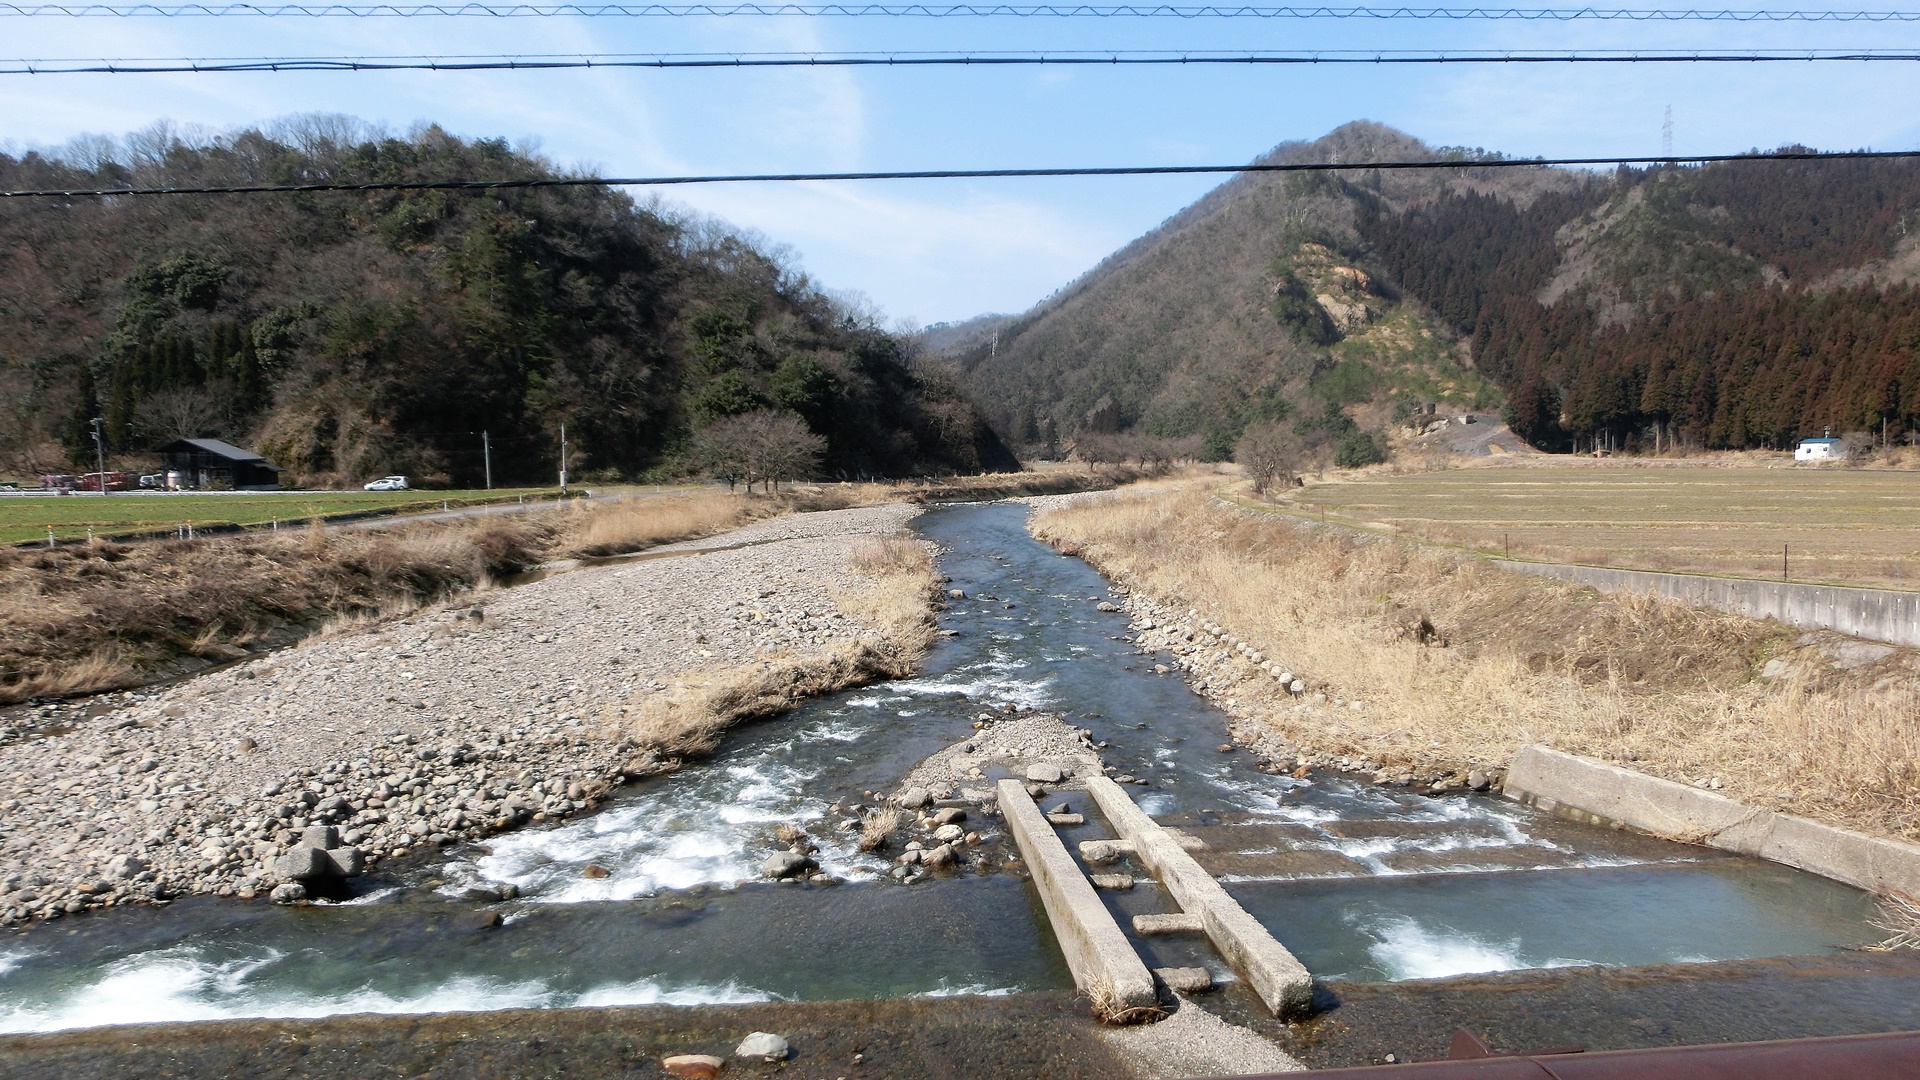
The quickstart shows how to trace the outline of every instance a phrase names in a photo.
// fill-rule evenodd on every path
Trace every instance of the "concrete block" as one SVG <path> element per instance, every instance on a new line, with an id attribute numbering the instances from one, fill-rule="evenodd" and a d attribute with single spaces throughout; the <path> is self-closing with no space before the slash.
<path id="1" fill-rule="evenodd" d="M 339 837 L 337 827 L 328 825 L 308 826 L 303 831 L 302 844 L 309 847 L 325 850 L 339 846 Z"/>
<path id="2" fill-rule="evenodd" d="M 1765 580 L 1627 570 L 1615 568 L 1493 560 L 1507 569 L 1572 581 L 1606 591 L 1650 592 L 1687 603 L 1757 618 L 1769 618 L 1798 628 L 1834 630 L 1843 634 L 1905 646 L 1920 646 L 1920 593 L 1805 584 Z"/>
<path id="3" fill-rule="evenodd" d="M 365 865 L 364 854 L 361 849 L 353 847 L 338 847 L 326 850 L 324 854 L 330 864 L 332 873 L 342 877 L 354 877 L 362 873 Z"/>
<path id="4" fill-rule="evenodd" d="M 1134 854 L 1133 844 L 1123 840 L 1094 840 L 1080 842 L 1079 849 L 1082 859 L 1091 864 L 1101 864 L 1110 863 Z"/>
<path id="5" fill-rule="evenodd" d="M 1152 973 L 1169 989 L 1182 994 L 1208 993 L 1214 988 L 1211 973 L 1203 967 L 1184 967 L 1182 968 L 1155 968 Z"/>
<path id="6" fill-rule="evenodd" d="M 1165 914 L 1137 914 L 1131 919 L 1135 932 L 1143 936 L 1150 936 L 1195 933 L 1203 933 L 1205 928 L 1200 916 L 1184 913 Z"/>
<path id="7" fill-rule="evenodd" d="M 1078 987 L 1084 991 L 1100 986 L 1109 987 L 1125 1007 L 1150 1007 L 1158 1002 L 1152 976 L 1019 780 L 1006 779 L 997 784 L 1000 811 L 1024 859 Z"/>
<path id="8" fill-rule="evenodd" d="M 1198 916 L 1215 949 L 1242 977 L 1276 1016 L 1309 1010 L 1313 994 L 1312 977 L 1306 968 L 1208 874 L 1176 839 L 1137 806 L 1121 787 L 1105 777 L 1088 777 L 1086 788 L 1116 832 L 1132 843 L 1135 855 L 1148 867 L 1186 913 Z"/>
<path id="9" fill-rule="evenodd" d="M 283 882 L 315 878 L 331 873 L 332 866 L 323 850 L 302 845 L 272 859 L 269 869 L 274 878 Z"/>
<path id="10" fill-rule="evenodd" d="M 1507 795 L 1549 811 L 1616 824 L 1671 839 L 1771 860 L 1877 893 L 1896 892 L 1920 896 L 1920 846 L 1869 835 L 1747 805 L 1727 797 L 1603 762 L 1530 744 L 1517 752 L 1504 789 Z"/>

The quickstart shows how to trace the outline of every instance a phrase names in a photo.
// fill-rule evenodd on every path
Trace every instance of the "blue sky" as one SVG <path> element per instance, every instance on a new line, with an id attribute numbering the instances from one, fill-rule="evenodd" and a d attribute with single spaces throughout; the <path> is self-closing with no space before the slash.
<path id="1" fill-rule="evenodd" d="M 1726 152 L 1798 142 L 1829 149 L 1920 147 L 1920 64 L 1870 64 L 1240 68 L 1079 68 L 59 76 L 0 76 L 0 141 L 14 149 L 59 144 L 80 133 L 122 134 L 162 120 L 223 131 L 304 112 L 346 113 L 399 131 L 428 120 L 467 136 L 502 136 L 534 145 L 558 163 L 631 174 L 1244 162 L 1285 139 L 1311 139 L 1351 119 L 1376 119 L 1428 141 L 1545 156 L 1658 154 L 1663 110 L 1672 105 L 1677 153 Z M 1298 50 L 1303 49 L 1920 48 L 1920 24 L 1851 25 L 1414 23 L 1186 20 L 740 18 L 672 19 L 52 19 L 0 18 L 4 58 L 745 51 L 1132 49 Z M 676 189 L 670 198 L 790 246 L 803 267 L 829 288 L 864 293 L 894 321 L 928 323 L 1025 308 L 1218 183 L 1218 177 L 772 184 Z"/>

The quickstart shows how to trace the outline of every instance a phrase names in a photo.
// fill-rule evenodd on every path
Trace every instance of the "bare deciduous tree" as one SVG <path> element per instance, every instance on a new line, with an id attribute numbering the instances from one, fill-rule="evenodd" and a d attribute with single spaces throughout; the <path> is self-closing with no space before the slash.
<path id="1" fill-rule="evenodd" d="M 1235 445 L 1234 459 L 1251 479 L 1256 493 L 1264 494 L 1277 483 L 1283 486 L 1291 485 L 1301 460 L 1302 449 L 1299 439 L 1289 430 L 1273 423 L 1263 423 L 1250 426 Z"/>
<path id="2" fill-rule="evenodd" d="M 214 394 L 199 388 L 181 387 L 155 393 L 140 402 L 134 411 L 134 419 L 140 430 L 157 442 L 169 442 L 176 439 L 227 435 L 229 426 L 228 411 Z"/>
<path id="3" fill-rule="evenodd" d="M 797 479 L 813 474 L 826 448 L 825 439 L 811 432 L 802 418 L 790 412 L 759 410 L 722 419 L 696 433 L 694 444 L 695 459 L 715 478 L 726 480 L 730 488 L 743 481 L 750 492 L 756 481 L 776 490 L 779 481 Z"/>

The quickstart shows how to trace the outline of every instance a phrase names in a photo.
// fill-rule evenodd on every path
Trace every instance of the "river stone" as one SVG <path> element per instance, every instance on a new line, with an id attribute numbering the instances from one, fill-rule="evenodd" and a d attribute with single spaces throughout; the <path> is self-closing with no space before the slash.
<path id="1" fill-rule="evenodd" d="M 671 1075 L 692 1080 L 710 1080 L 718 1076 L 724 1065 L 723 1059 L 710 1055 L 678 1055 L 665 1058 L 662 1063 L 664 1069 Z"/>
<path id="2" fill-rule="evenodd" d="M 931 793 L 925 788 L 919 787 L 909 787 L 899 792 L 894 798 L 895 804 L 904 809 L 916 810 L 924 808 L 932 804 L 933 800 Z"/>
<path id="3" fill-rule="evenodd" d="M 113 857 L 107 864 L 107 873 L 112 878 L 120 880 L 130 879 L 145 871 L 148 867 L 147 863 L 139 857 L 128 854 L 121 854 Z"/>
<path id="4" fill-rule="evenodd" d="M 945 844 L 964 838 L 964 831 L 959 825 L 947 824 L 939 827 L 934 833 L 934 838 Z"/>
<path id="5" fill-rule="evenodd" d="M 1042 762 L 1029 766 L 1026 771 L 1026 778 L 1030 781 L 1043 784 L 1058 783 L 1063 779 L 1063 773 L 1059 766 L 1052 763 Z"/>
<path id="6" fill-rule="evenodd" d="M 957 807 L 947 807 L 936 812 L 933 816 L 933 821 L 938 825 L 948 825 L 966 820 L 966 811 Z"/>
<path id="7" fill-rule="evenodd" d="M 778 852 L 771 856 L 762 865 L 762 876 L 778 880 L 782 880 L 802 875 L 817 868 L 817 863 L 809 857 L 793 852 Z"/>
<path id="8" fill-rule="evenodd" d="M 307 893 L 304 886 L 296 882 L 285 882 L 275 887 L 270 894 L 271 901 L 277 904 L 290 904 L 295 903 L 306 898 Z"/>
<path id="9" fill-rule="evenodd" d="M 1491 785 L 1491 779 L 1486 773 L 1480 770 L 1473 770 L 1468 774 L 1467 785 L 1471 790 L 1478 792 L 1487 791 Z"/>
<path id="10" fill-rule="evenodd" d="M 762 1058 L 770 1062 L 785 1060 L 791 1052 L 788 1042 L 779 1035 L 767 1032 L 757 1031 L 748 1035 L 735 1049 L 734 1056 L 748 1058 Z"/>
<path id="11" fill-rule="evenodd" d="M 951 866 L 958 861 L 955 849 L 950 845 L 944 843 L 925 852 L 922 858 L 922 865 L 932 869 L 937 869 Z"/>

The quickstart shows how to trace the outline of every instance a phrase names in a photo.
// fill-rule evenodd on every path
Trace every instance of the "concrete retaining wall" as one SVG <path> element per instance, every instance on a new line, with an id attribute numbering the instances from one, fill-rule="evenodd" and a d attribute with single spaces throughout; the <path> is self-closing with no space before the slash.
<path id="1" fill-rule="evenodd" d="M 1828 629 L 1852 636 L 1899 645 L 1920 647 L 1920 593 L 1643 571 L 1573 565 L 1535 563 L 1496 559 L 1495 563 L 1507 569 L 1577 582 L 1606 591 L 1649 591 L 1691 604 L 1758 618 L 1771 618 L 1787 625 L 1810 629 Z"/>
<path id="2" fill-rule="evenodd" d="M 1727 797 L 1595 760 L 1532 745 L 1520 748 L 1505 781 L 1505 794 L 1548 810 L 1603 823 L 1621 825 L 1660 836 L 1771 860 L 1878 893 L 1896 892 L 1920 898 L 1920 846 L 1880 838 L 1750 806 Z"/>
<path id="3" fill-rule="evenodd" d="M 1216 950 L 1252 987 L 1275 1016 L 1308 1011 L 1312 1002 L 1312 979 L 1309 971 L 1188 854 L 1183 844 L 1140 809 L 1118 784 L 1103 776 L 1091 776 L 1086 787 L 1115 831 L 1134 848 L 1132 854 L 1144 862 L 1187 914 L 1197 916 Z"/>
<path id="4" fill-rule="evenodd" d="M 1008 778 L 997 785 L 1000 811 L 1027 865 L 1078 988 L 1090 992 L 1098 985 L 1110 988 L 1126 1008 L 1151 1007 L 1158 1003 L 1153 977 L 1021 783 Z"/>

